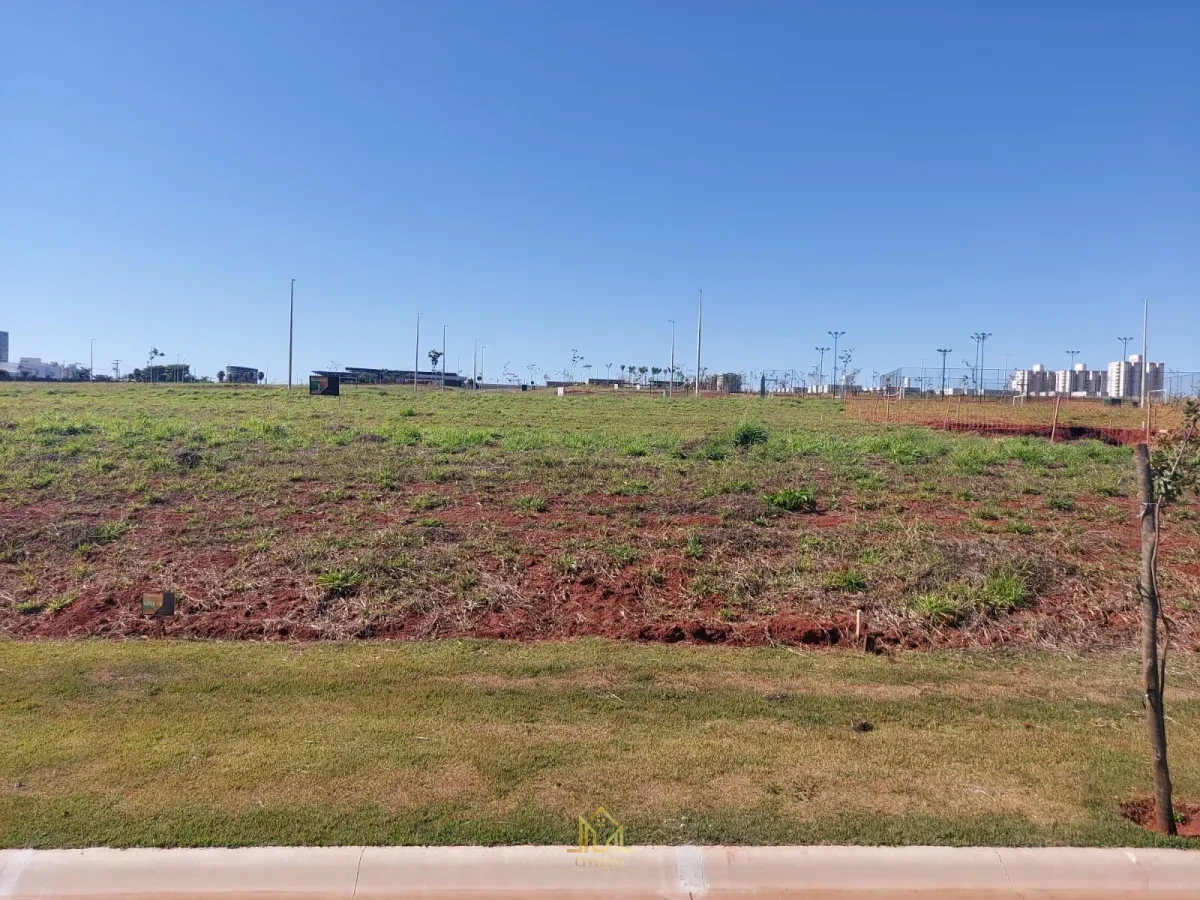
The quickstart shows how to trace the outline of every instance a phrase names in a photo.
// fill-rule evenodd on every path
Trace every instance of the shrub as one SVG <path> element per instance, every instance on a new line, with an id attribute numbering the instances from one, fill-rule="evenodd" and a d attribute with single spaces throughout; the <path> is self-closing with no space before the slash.
<path id="1" fill-rule="evenodd" d="M 773 493 L 764 494 L 764 499 L 770 506 L 780 509 L 793 512 L 799 511 L 808 512 L 816 512 L 817 506 L 815 491 L 809 487 L 801 489 L 782 489 Z"/>
<path id="2" fill-rule="evenodd" d="M 692 534 L 685 545 L 683 551 L 685 557 L 693 559 L 698 559 L 702 557 L 704 553 L 704 546 L 702 541 L 698 534 Z"/>
<path id="3" fill-rule="evenodd" d="M 92 534 L 93 543 L 103 543 L 112 542 L 120 539 L 128 530 L 129 526 L 124 523 L 118 522 L 102 522 L 95 529 Z"/>
<path id="4" fill-rule="evenodd" d="M 767 442 L 769 435 L 767 428 L 761 424 L 749 422 L 743 422 L 735 427 L 731 435 L 733 443 L 738 447 L 743 449 Z"/>
<path id="5" fill-rule="evenodd" d="M 1062 511 L 1067 512 L 1076 510 L 1076 504 L 1071 498 L 1061 497 L 1049 497 L 1046 502 L 1047 508 L 1056 511 Z"/>
<path id="6" fill-rule="evenodd" d="M 1024 521 L 1018 520 L 1008 521 L 1005 527 L 1006 532 L 1026 535 L 1035 533 L 1035 528 Z"/>
<path id="7" fill-rule="evenodd" d="M 728 455 L 728 448 L 720 439 L 713 438 L 702 445 L 692 454 L 692 458 L 697 459 L 714 461 L 718 461 L 726 459 Z"/>

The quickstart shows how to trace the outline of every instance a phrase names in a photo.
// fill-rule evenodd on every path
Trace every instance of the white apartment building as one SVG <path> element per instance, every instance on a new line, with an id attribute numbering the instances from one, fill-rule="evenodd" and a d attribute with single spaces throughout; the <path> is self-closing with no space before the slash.
<path id="1" fill-rule="evenodd" d="M 1161 397 L 1164 383 L 1164 363 L 1148 362 L 1144 367 L 1141 355 L 1136 354 L 1130 356 L 1128 361 L 1114 361 L 1109 364 L 1108 373 L 1108 396 L 1118 398 L 1140 399 L 1142 391 L 1143 371 L 1144 369 L 1147 389 L 1152 398 Z"/>

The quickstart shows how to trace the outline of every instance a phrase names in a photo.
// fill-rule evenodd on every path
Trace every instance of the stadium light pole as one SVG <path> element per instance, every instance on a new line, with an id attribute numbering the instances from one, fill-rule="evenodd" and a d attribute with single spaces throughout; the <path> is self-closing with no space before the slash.
<path id="1" fill-rule="evenodd" d="M 1121 361 L 1126 363 L 1128 359 L 1127 348 L 1129 343 L 1135 339 L 1131 336 L 1127 337 L 1118 337 L 1117 340 L 1121 342 L 1123 346 Z"/>
<path id="2" fill-rule="evenodd" d="M 290 288 L 289 315 L 289 338 L 288 361 L 288 391 L 291 392 L 293 377 L 293 345 L 294 323 L 294 290 L 295 278 L 292 278 Z"/>
<path id="3" fill-rule="evenodd" d="M 993 333 L 977 332 L 971 336 L 976 343 L 976 369 L 978 374 L 977 395 L 982 398 L 984 391 L 984 378 L 983 369 L 985 354 L 985 342 Z"/>
<path id="4" fill-rule="evenodd" d="M 416 396 L 418 391 L 419 350 L 420 320 L 422 313 L 418 312 L 416 320 L 416 334 L 414 354 L 414 380 L 413 384 L 414 390 L 414 396 Z"/>
<path id="5" fill-rule="evenodd" d="M 446 340 L 447 326 L 443 325 L 443 341 L 442 358 L 441 383 L 440 388 L 442 392 L 444 392 L 445 386 L 446 352 Z"/>
<path id="6" fill-rule="evenodd" d="M 836 386 L 837 368 L 837 350 L 838 340 L 846 331 L 828 331 L 827 333 L 833 337 L 833 356 L 831 382 L 835 387 L 835 394 L 841 394 Z"/>
<path id="7" fill-rule="evenodd" d="M 668 398 L 673 397 L 673 387 L 675 363 L 675 320 L 670 318 L 671 330 L 670 365 L 669 381 L 668 384 Z"/>
<path id="8" fill-rule="evenodd" d="M 702 324 L 702 306 L 703 292 L 701 288 L 698 295 L 698 311 L 697 334 L 696 365 L 696 373 L 695 396 L 700 397 L 701 363 L 701 346 Z"/>
<path id="9" fill-rule="evenodd" d="M 477 371 L 478 349 L 478 339 L 475 339 L 473 345 L 472 368 L 472 390 L 475 390 L 477 382 Z"/>
<path id="10" fill-rule="evenodd" d="M 1082 351 L 1075 349 L 1073 350 L 1069 349 L 1064 352 L 1069 356 L 1070 360 L 1070 368 L 1073 369 L 1076 356 Z"/>
<path id="11" fill-rule="evenodd" d="M 820 389 L 823 385 L 823 360 L 824 354 L 831 348 L 825 347 L 815 347 L 814 349 L 820 353 L 819 371 L 818 380 L 818 394 L 821 392 Z"/>
<path id="12" fill-rule="evenodd" d="M 953 352 L 952 348 L 939 348 L 935 351 L 942 355 L 941 395 L 945 397 L 946 383 L 946 369 L 947 355 L 951 352 Z"/>

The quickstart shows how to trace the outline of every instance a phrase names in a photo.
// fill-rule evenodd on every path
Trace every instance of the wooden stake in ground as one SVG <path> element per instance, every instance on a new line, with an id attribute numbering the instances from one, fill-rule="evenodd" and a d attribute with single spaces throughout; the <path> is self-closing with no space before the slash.
<path id="1" fill-rule="evenodd" d="M 1168 765 L 1165 721 L 1162 695 L 1165 672 L 1159 663 L 1157 629 L 1160 612 L 1156 581 L 1158 524 L 1158 509 L 1148 447 L 1144 442 L 1136 446 L 1134 455 L 1140 503 L 1141 567 L 1138 587 L 1141 604 L 1141 647 L 1143 674 L 1144 703 L 1151 749 L 1155 799 L 1156 828 L 1164 834 L 1175 835 L 1176 831 L 1172 802 L 1172 789 Z"/>

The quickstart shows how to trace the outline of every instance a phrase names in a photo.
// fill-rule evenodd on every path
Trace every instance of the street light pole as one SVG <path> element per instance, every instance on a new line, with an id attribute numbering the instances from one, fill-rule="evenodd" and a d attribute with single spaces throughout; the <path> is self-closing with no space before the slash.
<path id="1" fill-rule="evenodd" d="M 414 396 L 417 396 L 418 388 L 419 352 L 420 320 L 422 314 L 418 312 L 416 322 L 416 334 L 414 354 L 414 380 L 413 384 L 414 390 Z"/>
<path id="2" fill-rule="evenodd" d="M 288 391 L 291 392 L 293 377 L 293 343 L 294 321 L 294 286 L 296 278 L 291 279 L 289 310 L 289 339 L 288 362 Z"/>
<path id="3" fill-rule="evenodd" d="M 1081 351 L 1077 349 L 1073 350 L 1065 350 L 1066 354 L 1070 357 L 1070 366 L 1073 370 L 1074 362 L 1076 357 Z"/>
<path id="4" fill-rule="evenodd" d="M 472 368 L 472 390 L 475 390 L 477 385 L 477 370 L 478 348 L 478 340 L 475 338 L 473 345 Z"/>
<path id="5" fill-rule="evenodd" d="M 668 387 L 668 398 L 673 397 L 673 389 L 675 362 L 675 319 L 670 320 L 671 328 L 670 367 Z"/>
<path id="6" fill-rule="evenodd" d="M 479 374 L 481 381 L 485 378 L 486 360 L 486 345 L 481 346 L 480 363 L 480 370 Z"/>
<path id="7" fill-rule="evenodd" d="M 1122 356 L 1121 361 L 1126 363 L 1128 360 L 1127 350 L 1128 344 L 1135 339 L 1131 336 L 1129 337 L 1120 337 L 1116 338 L 1123 344 Z"/>
<path id="8" fill-rule="evenodd" d="M 942 366 L 941 389 L 942 396 L 945 396 L 946 386 L 946 360 L 948 353 L 953 352 L 952 348 L 938 348 L 936 352 L 942 355 Z"/>
<path id="9" fill-rule="evenodd" d="M 820 353 L 820 357 L 818 381 L 818 394 L 822 392 L 819 389 L 823 387 L 823 361 L 824 353 L 831 349 L 827 347 L 814 347 Z"/>
<path id="10" fill-rule="evenodd" d="M 837 376 L 837 350 L 838 340 L 846 331 L 828 331 L 827 333 L 833 337 L 833 370 L 831 379 L 831 383 L 835 385 L 835 394 L 840 394 L 840 389 L 836 386 Z"/>
<path id="11" fill-rule="evenodd" d="M 972 339 L 976 342 L 977 349 L 976 366 L 978 375 L 977 394 L 982 399 L 984 392 L 984 376 L 983 369 L 985 353 L 985 342 L 993 333 L 978 332 L 972 335 Z"/>
<path id="12" fill-rule="evenodd" d="M 696 353 L 696 373 L 695 396 L 700 397 L 701 361 L 702 310 L 703 291 L 700 290 L 698 296 L 697 346 Z"/>
<path id="13" fill-rule="evenodd" d="M 443 344 L 442 359 L 441 382 L 441 391 L 444 392 L 445 386 L 446 354 L 446 338 L 447 326 L 443 325 Z"/>
<path id="14" fill-rule="evenodd" d="M 89 381 L 95 381 L 94 366 L 94 346 L 95 338 L 91 338 L 90 341 L 89 370 Z"/>

